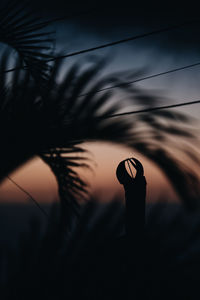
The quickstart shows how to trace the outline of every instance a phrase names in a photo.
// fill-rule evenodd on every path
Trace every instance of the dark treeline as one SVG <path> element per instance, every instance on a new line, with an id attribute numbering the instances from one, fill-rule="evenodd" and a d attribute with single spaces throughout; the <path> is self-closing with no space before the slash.
<path id="1" fill-rule="evenodd" d="M 143 253 L 143 263 L 136 256 L 131 275 L 127 258 L 127 249 L 124 237 L 124 206 L 118 201 L 113 201 L 108 205 L 97 204 L 93 199 L 83 208 L 79 218 L 73 214 L 68 228 L 61 231 L 59 217 L 60 211 L 58 206 L 53 206 L 45 232 L 40 230 L 40 220 L 33 217 L 29 225 L 29 231 L 22 234 L 15 249 L 1 249 L 1 299 L 78 299 L 82 297 L 90 299 L 139 299 L 143 296 L 149 299 L 196 299 L 199 295 L 198 278 L 200 263 L 199 259 L 200 241 L 200 222 L 199 213 L 188 213 L 182 206 L 175 204 L 155 204 L 147 206 L 145 232 L 146 240 Z M 141 269 L 141 276 L 130 284 L 132 289 L 128 288 L 128 281 L 138 267 Z M 143 289 L 142 294 L 139 288 Z"/>

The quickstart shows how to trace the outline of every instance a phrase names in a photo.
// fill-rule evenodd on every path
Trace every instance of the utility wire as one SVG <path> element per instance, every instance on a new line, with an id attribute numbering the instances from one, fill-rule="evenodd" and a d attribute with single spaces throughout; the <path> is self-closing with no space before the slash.
<path id="1" fill-rule="evenodd" d="M 128 38 L 108 43 L 94 47 L 86 49 L 81 50 L 76 52 L 68 53 L 68 54 L 50 58 L 50 59 L 45 60 L 45 62 L 49 62 L 54 61 L 65 58 L 71 57 L 82 54 L 94 51 L 105 48 L 117 45 L 138 39 L 144 38 L 149 36 L 165 32 L 180 28 L 181 27 L 194 24 L 197 23 L 199 23 L 200 20 L 190 20 L 192 21 L 187 21 L 179 24 L 173 25 L 160 29 L 133 36 Z M 20 67 L 16 67 L 18 68 L 15 68 L 3 71 L 5 73 L 14 71 L 19 69 Z M 24 69 L 24 67 L 22 67 L 20 68 Z"/>
<path id="2" fill-rule="evenodd" d="M 84 96 L 91 95 L 105 91 L 129 85 L 139 82 L 158 77 L 172 73 L 180 71 L 191 68 L 198 66 L 200 66 L 200 62 L 197 62 L 197 63 L 186 65 L 181 67 L 158 73 L 147 76 L 141 78 L 135 79 L 135 80 L 122 83 L 107 87 L 100 89 L 90 93 L 90 92 L 79 95 L 78 97 L 82 97 Z"/>
<path id="3" fill-rule="evenodd" d="M 70 57 L 78 55 L 85 53 L 92 52 L 101 49 L 117 45 L 138 39 L 144 38 L 149 36 L 165 32 L 180 28 L 181 27 L 189 25 L 196 23 L 199 23 L 199 20 L 194 20 L 190 21 L 187 21 L 179 24 L 173 25 L 160 29 L 133 36 L 123 39 L 108 43 L 104 44 L 94 47 L 86 49 L 81 50 L 76 52 L 68 53 L 68 54 L 55 57 L 47 61 L 52 61 L 56 60 Z"/>
<path id="4" fill-rule="evenodd" d="M 120 113 L 104 116 L 95 117 L 94 119 L 108 119 L 117 117 L 121 117 L 129 115 L 145 113 L 152 112 L 160 110 L 169 109 L 178 107 L 182 107 L 190 105 L 199 104 L 200 102 L 200 98 L 199 100 L 189 101 L 187 102 L 177 103 L 170 105 L 160 106 L 144 109 L 127 112 Z M 72 142 L 77 143 L 81 143 L 90 141 L 94 141 L 94 139 L 76 139 L 69 141 Z M 72 119 L 71 119 L 72 121 L 74 120 Z"/>
<path id="5" fill-rule="evenodd" d="M 47 213 L 39 204 L 32 196 L 32 195 L 23 188 L 11 178 L 8 176 L 7 177 L 14 185 L 18 187 L 18 189 L 19 189 L 29 197 L 32 201 L 40 210 L 47 218 L 49 217 Z"/>
<path id="6" fill-rule="evenodd" d="M 101 117 L 97 117 L 97 119 L 105 119 L 124 116 L 135 114 L 137 114 L 151 112 L 166 109 L 174 108 L 177 107 L 181 107 L 189 105 L 199 104 L 200 102 L 200 100 L 196 100 L 194 101 L 186 102 L 163 106 L 156 107 L 140 110 L 133 111 L 115 114 Z M 47 218 L 49 217 L 45 210 L 41 207 L 37 201 L 33 198 L 31 194 L 21 187 L 21 186 L 8 176 L 6 177 L 23 192 L 29 197 L 40 210 Z M 84 142 L 85 140 L 83 139 L 81 140 L 74 140 L 74 142 Z"/>
<path id="7" fill-rule="evenodd" d="M 170 105 L 160 106 L 144 109 L 133 111 L 121 113 L 105 116 L 101 117 L 101 116 L 96 118 L 101 119 L 105 119 L 124 116 L 135 114 L 146 113 L 161 110 L 165 109 L 169 109 L 177 107 L 181 107 L 190 105 L 199 104 L 200 102 L 200 100 L 196 100 L 194 101 L 178 103 Z"/>
<path id="8" fill-rule="evenodd" d="M 84 96 L 91 95 L 116 88 L 125 86 L 144 81 L 150 79 L 166 75 L 172 73 L 178 72 L 183 70 L 193 68 L 193 67 L 200 66 L 200 62 L 198 62 L 196 63 L 187 65 L 177 68 L 171 69 L 167 71 L 162 72 L 150 75 L 137 79 L 135 79 L 135 80 L 122 83 L 107 87 L 97 90 L 91 93 L 89 92 L 82 94 L 81 94 L 77 97 L 82 97 Z M 10 72 L 14 70 L 16 69 L 14 69 L 11 69 L 6 71 L 6 72 Z M 15 68 L 18 69 L 20 69 L 20 66 L 19 68 Z"/>

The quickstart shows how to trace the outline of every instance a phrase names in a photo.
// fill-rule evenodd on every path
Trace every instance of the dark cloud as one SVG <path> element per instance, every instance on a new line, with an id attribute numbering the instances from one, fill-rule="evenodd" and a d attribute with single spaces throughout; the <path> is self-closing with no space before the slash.
<path id="1" fill-rule="evenodd" d="M 118 3 L 115 1 L 87 1 L 45 0 L 25 0 L 29 5 L 28 7 L 33 9 L 36 14 L 42 15 L 47 18 L 67 16 L 66 27 L 67 32 L 68 21 L 79 27 L 81 36 L 82 29 L 91 33 L 97 37 L 105 38 L 105 42 L 125 38 L 129 36 L 163 28 L 172 25 L 181 23 L 192 20 L 198 20 L 192 25 L 188 25 L 178 29 L 168 32 L 140 40 L 141 47 L 156 47 L 161 51 L 173 54 L 189 54 L 193 53 L 200 54 L 200 36 L 199 9 L 191 1 L 180 5 L 169 2 L 160 1 L 159 4 L 146 3 L 142 1 L 138 2 L 132 1 L 130 5 L 128 1 L 122 1 Z M 3 0 L 2 4 L 7 1 Z"/>
<path id="2" fill-rule="evenodd" d="M 83 27 L 90 33 L 96 34 L 98 36 L 105 36 L 106 40 L 112 40 L 124 38 L 133 34 L 141 33 L 192 20 L 197 20 L 197 22 L 191 25 L 185 26 L 181 28 L 152 37 L 141 40 L 141 46 L 157 47 L 166 53 L 170 51 L 175 54 L 193 52 L 200 53 L 200 35 L 199 10 L 194 6 L 192 2 L 185 4 L 177 5 L 173 5 L 169 2 L 161 2 L 158 4 L 147 4 L 143 2 L 133 2 L 129 5 L 127 0 L 119 3 L 119 4 L 113 1 L 77 1 L 51 0 L 49 1 L 45 0 L 41 1 L 37 0 L 33 2 L 35 8 L 41 11 L 42 10 L 46 16 L 72 16 L 73 23 L 80 25 L 80 35 Z M 89 14 L 81 15 L 82 12 L 87 12 Z"/>

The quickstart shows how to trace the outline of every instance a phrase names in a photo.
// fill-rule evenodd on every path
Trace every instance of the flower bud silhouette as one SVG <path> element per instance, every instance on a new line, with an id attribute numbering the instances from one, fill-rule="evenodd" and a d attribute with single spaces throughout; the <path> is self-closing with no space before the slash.
<path id="1" fill-rule="evenodd" d="M 128 158 L 128 159 L 121 161 L 118 166 L 116 171 L 116 175 L 118 180 L 124 187 L 125 192 L 126 210 L 126 233 L 129 240 L 132 241 L 138 238 L 143 235 L 144 226 L 145 220 L 145 209 L 146 187 L 146 180 L 144 174 L 144 170 L 142 164 L 135 158 Z M 136 170 L 136 174 L 134 178 L 133 173 L 131 167 L 134 167 Z M 126 164 L 129 166 L 130 174 L 128 173 L 126 168 Z"/>

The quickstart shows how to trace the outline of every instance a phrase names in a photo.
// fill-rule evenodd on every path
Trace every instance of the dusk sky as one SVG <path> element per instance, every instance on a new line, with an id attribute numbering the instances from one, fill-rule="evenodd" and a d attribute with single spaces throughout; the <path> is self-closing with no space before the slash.
<path id="1" fill-rule="evenodd" d="M 108 7 L 105 1 L 95 5 L 94 1 L 87 4 L 81 4 L 77 5 L 76 1 L 69 5 L 62 1 L 42 1 L 34 1 L 33 7 L 38 15 L 46 19 L 53 19 L 58 17 L 73 16 L 67 19 L 53 23 L 48 27 L 55 30 L 56 41 L 55 52 L 70 53 L 151 31 L 197 19 L 195 15 L 195 8 L 187 10 L 187 16 L 185 17 L 186 8 L 172 7 L 168 4 L 163 11 L 161 3 L 159 7 L 145 7 L 136 4 L 134 12 L 127 6 L 122 7 L 113 3 L 112 7 Z M 146 76 L 200 62 L 200 31 L 199 24 L 193 23 L 168 32 L 157 34 L 130 42 L 96 51 L 90 54 L 84 54 L 66 59 L 62 69 L 67 68 L 81 57 L 95 55 L 102 57 L 110 57 L 110 61 L 105 68 L 105 74 L 123 71 L 136 71 L 144 68 Z M 161 99 L 160 105 L 170 104 L 196 100 L 200 98 L 200 88 L 199 84 L 200 76 L 199 70 L 200 65 L 192 68 L 140 82 L 138 86 L 155 94 Z M 115 169 L 120 160 L 135 155 L 134 151 L 121 147 L 95 143 L 86 146 L 91 152 L 97 165 L 94 169 L 96 178 L 92 185 L 92 191 L 101 191 L 103 195 L 112 196 L 121 188 L 118 184 L 115 175 Z M 35 197 L 39 201 L 54 201 L 57 197 L 57 187 L 54 177 L 46 165 L 36 159 L 11 175 L 15 180 Z M 158 199 L 164 195 L 170 199 L 176 199 L 176 195 L 169 189 L 164 175 L 151 163 L 136 153 L 137 157 L 142 158 L 148 183 L 148 200 Z M 1 201 L 27 201 L 27 196 L 17 189 L 11 182 L 5 181 L 0 188 Z M 198 104 L 177 109 L 196 118 L 195 128 L 199 130 L 200 109 Z M 137 110 L 141 105 L 129 105 L 122 99 L 125 103 L 123 111 Z M 91 175 L 80 170 L 81 174 L 90 181 Z M 87 12 L 82 16 L 80 12 Z M 166 189 L 169 195 L 166 196 Z"/>

